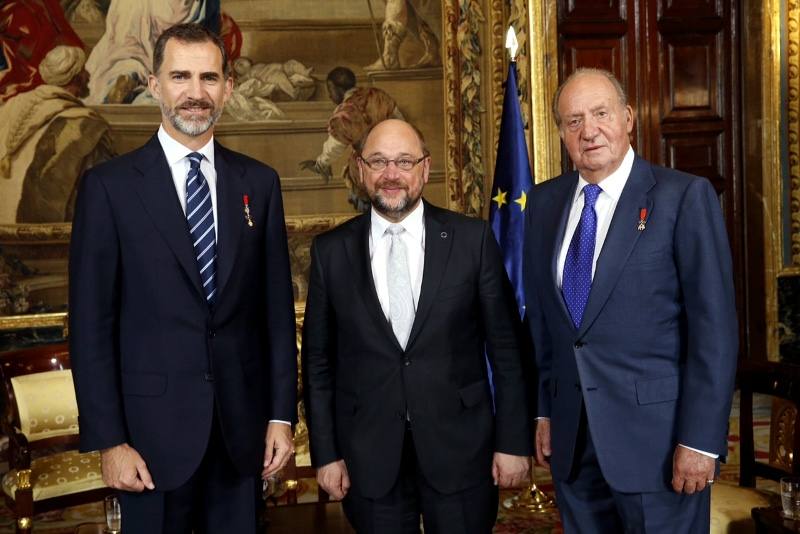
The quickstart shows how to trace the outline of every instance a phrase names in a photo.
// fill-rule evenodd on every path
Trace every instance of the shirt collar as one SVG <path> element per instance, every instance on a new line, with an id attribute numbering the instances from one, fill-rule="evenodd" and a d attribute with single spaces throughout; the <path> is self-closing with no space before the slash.
<path id="1" fill-rule="evenodd" d="M 423 234 L 424 226 L 424 202 L 420 201 L 416 207 L 399 223 L 413 240 L 421 239 Z M 386 230 L 391 224 L 396 224 L 384 217 L 372 207 L 371 210 L 371 232 L 373 243 L 374 243 L 383 236 Z"/>
<path id="2" fill-rule="evenodd" d="M 190 153 L 195 152 L 199 153 L 205 157 L 213 168 L 214 166 L 214 152 L 213 137 L 202 147 L 198 150 L 193 150 L 185 146 L 173 138 L 169 134 L 164 128 L 162 124 L 159 128 L 157 136 L 168 163 L 170 167 L 178 163 Z"/>
<path id="3" fill-rule="evenodd" d="M 630 146 L 627 152 L 618 168 L 598 184 L 604 193 L 608 195 L 617 203 L 625 186 L 632 169 L 635 156 L 634 150 Z M 584 187 L 589 183 L 583 177 L 579 175 L 578 185 L 573 199 L 573 203 L 577 202 Z"/>

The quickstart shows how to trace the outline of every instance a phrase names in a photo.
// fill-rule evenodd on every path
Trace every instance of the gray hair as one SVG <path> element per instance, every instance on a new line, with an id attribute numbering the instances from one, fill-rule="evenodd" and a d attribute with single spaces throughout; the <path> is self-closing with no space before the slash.
<path id="1" fill-rule="evenodd" d="M 628 101 L 626 93 L 620 82 L 612 73 L 607 70 L 598 68 L 580 67 L 573 72 L 560 84 L 553 97 L 552 108 L 553 116 L 557 126 L 560 126 L 561 120 L 558 109 L 559 100 L 564 87 L 577 77 L 585 75 L 597 75 L 605 77 L 612 85 L 616 90 L 619 102 L 623 107 L 628 105 Z"/>

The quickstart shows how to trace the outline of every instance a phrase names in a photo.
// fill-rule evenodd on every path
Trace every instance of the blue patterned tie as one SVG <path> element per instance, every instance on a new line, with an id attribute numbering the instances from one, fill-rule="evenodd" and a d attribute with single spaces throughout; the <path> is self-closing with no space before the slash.
<path id="1" fill-rule="evenodd" d="M 586 304 L 588 300 L 592 282 L 592 270 L 595 246 L 597 223 L 597 215 L 595 209 L 595 203 L 602 190 L 597 184 L 588 184 L 583 188 L 584 204 L 579 222 L 568 249 L 565 261 L 562 282 L 562 293 L 576 329 L 580 328 Z"/>
<path id="2" fill-rule="evenodd" d="M 187 178 L 186 196 L 186 214 L 202 284 L 208 305 L 213 305 L 216 291 L 216 241 L 214 225 L 214 219 L 210 189 L 206 180 L 200 169 L 200 164 L 203 158 L 201 154 L 194 152 L 186 155 L 190 162 L 190 168 Z"/>

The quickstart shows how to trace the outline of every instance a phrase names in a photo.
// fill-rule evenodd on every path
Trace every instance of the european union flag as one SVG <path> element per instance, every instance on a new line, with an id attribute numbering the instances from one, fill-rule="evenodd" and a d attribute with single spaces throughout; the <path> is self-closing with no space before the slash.
<path id="1" fill-rule="evenodd" d="M 522 273 L 522 257 L 524 216 L 527 194 L 532 185 L 530 165 L 518 97 L 515 63 L 511 61 L 505 88 L 503 108 L 490 211 L 490 220 L 494 235 L 503 253 L 505 267 L 514 288 L 521 318 L 525 312 Z"/>

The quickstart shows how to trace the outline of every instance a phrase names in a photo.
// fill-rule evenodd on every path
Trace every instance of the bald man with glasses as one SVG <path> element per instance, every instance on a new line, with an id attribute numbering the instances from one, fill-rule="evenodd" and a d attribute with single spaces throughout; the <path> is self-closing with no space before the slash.
<path id="1" fill-rule="evenodd" d="M 370 211 L 314 239 L 303 346 L 306 405 L 313 461 L 321 487 L 343 503 L 345 514 L 359 533 L 418 533 L 421 515 L 426 532 L 489 533 L 495 523 L 499 487 L 519 486 L 527 478 L 532 441 L 519 348 L 519 321 L 514 296 L 490 227 L 485 222 L 441 209 L 421 200 L 432 162 L 420 132 L 408 123 L 391 118 L 374 126 L 358 146 L 360 179 L 371 201 Z M 487 354 L 493 372 L 494 408 L 486 361 Z"/>

